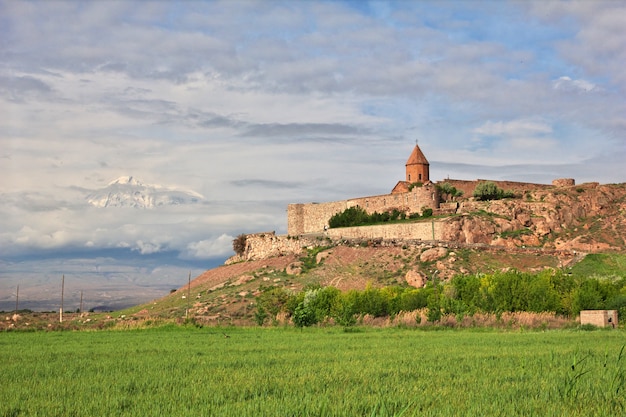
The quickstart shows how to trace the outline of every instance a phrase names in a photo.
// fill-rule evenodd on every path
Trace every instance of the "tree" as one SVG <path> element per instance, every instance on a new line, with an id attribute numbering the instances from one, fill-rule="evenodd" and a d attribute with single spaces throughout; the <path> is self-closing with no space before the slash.
<path id="1" fill-rule="evenodd" d="M 369 222 L 370 217 L 364 209 L 358 206 L 354 206 L 332 216 L 329 221 L 329 227 L 333 228 L 342 227 L 359 226 L 357 225 L 365 224 Z"/>
<path id="2" fill-rule="evenodd" d="M 298 327 L 307 327 L 324 321 L 326 318 L 331 316 L 331 310 L 336 303 L 340 294 L 339 290 L 333 287 L 327 287 L 323 288 L 316 286 L 305 290 L 304 295 L 296 307 L 292 317 L 294 324 Z"/>
<path id="3" fill-rule="evenodd" d="M 463 195 L 463 191 L 458 190 L 453 186 L 449 183 L 445 183 L 441 184 L 437 184 L 436 187 L 439 191 L 440 195 L 443 197 L 447 197 L 442 199 L 445 201 L 450 197 L 460 197 Z"/>
<path id="4" fill-rule="evenodd" d="M 258 304 L 257 312 L 259 317 L 263 317 L 263 322 L 266 317 L 270 317 L 275 324 L 277 316 L 281 311 L 285 310 L 290 298 L 289 294 L 283 287 L 275 287 L 266 290 L 257 297 L 257 306 Z"/>
<path id="5" fill-rule="evenodd" d="M 331 310 L 331 314 L 336 323 L 345 327 L 356 325 L 356 320 L 358 297 L 358 291 L 352 290 L 347 292 L 339 294 Z"/>
<path id="6" fill-rule="evenodd" d="M 493 200 L 505 198 L 510 198 L 514 196 L 513 192 L 503 190 L 497 187 L 496 184 L 490 181 L 479 182 L 474 191 L 473 195 L 477 200 L 482 201 Z"/>
<path id="7" fill-rule="evenodd" d="M 587 279 L 582 282 L 580 286 L 574 290 L 572 306 L 572 315 L 579 314 L 581 310 L 596 309 L 600 309 L 604 308 L 601 286 L 597 279 Z"/>

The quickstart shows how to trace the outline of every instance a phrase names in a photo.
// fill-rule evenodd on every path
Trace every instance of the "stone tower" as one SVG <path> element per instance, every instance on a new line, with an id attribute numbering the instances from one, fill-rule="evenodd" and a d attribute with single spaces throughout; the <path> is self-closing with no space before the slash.
<path id="1" fill-rule="evenodd" d="M 412 152 L 406 164 L 406 181 L 410 183 L 420 182 L 421 183 L 425 183 L 429 181 L 429 163 L 419 147 L 416 142 L 415 147 Z"/>

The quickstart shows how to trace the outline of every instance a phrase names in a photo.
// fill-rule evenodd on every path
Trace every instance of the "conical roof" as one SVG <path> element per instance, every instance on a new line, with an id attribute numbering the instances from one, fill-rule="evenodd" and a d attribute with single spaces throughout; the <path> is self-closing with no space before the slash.
<path id="1" fill-rule="evenodd" d="M 416 164 L 429 165 L 428 161 L 417 144 L 416 144 L 408 160 L 407 161 L 406 165 L 414 165 Z"/>

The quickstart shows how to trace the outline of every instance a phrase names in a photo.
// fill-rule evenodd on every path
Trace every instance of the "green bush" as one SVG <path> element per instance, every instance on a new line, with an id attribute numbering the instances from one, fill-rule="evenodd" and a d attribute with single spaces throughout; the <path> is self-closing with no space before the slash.
<path id="1" fill-rule="evenodd" d="M 475 189 L 473 195 L 477 200 L 481 201 L 494 200 L 506 198 L 510 198 L 514 197 L 514 193 L 510 191 L 505 191 L 497 187 L 496 183 L 489 181 L 483 181 L 478 184 Z"/>
<path id="2" fill-rule="evenodd" d="M 445 182 L 447 183 L 440 184 L 436 184 L 436 188 L 438 189 L 440 195 L 444 201 L 448 199 L 450 197 L 460 197 L 463 195 L 463 191 L 458 190 L 453 186 L 449 183 Z"/>
<path id="3" fill-rule="evenodd" d="M 406 212 L 395 209 L 388 212 L 376 212 L 369 214 L 359 206 L 355 206 L 347 209 L 342 212 L 337 213 L 330 218 L 328 224 L 330 228 L 349 227 L 384 223 L 393 221 L 397 221 L 409 219 L 417 219 L 421 217 L 427 218 L 433 216 L 433 210 L 430 208 L 422 208 L 422 216 L 418 213 L 412 213 L 408 216 Z"/>
<path id="4" fill-rule="evenodd" d="M 270 317 L 275 324 L 277 316 L 281 311 L 286 311 L 286 307 L 291 297 L 287 290 L 281 287 L 276 287 L 265 290 L 257 298 L 257 311 L 255 315 L 256 321 L 261 324 L 266 320 L 264 319 Z"/>
<path id="5" fill-rule="evenodd" d="M 329 221 L 329 227 L 333 228 L 344 227 L 348 227 L 366 224 L 369 222 L 370 217 L 365 210 L 358 206 L 354 206 L 332 216 Z"/>
<path id="6" fill-rule="evenodd" d="M 275 321 L 278 313 L 282 311 L 291 315 L 296 326 L 303 327 L 325 322 L 332 317 L 337 324 L 344 326 L 355 325 L 357 316 L 371 315 L 375 317 L 392 316 L 402 311 L 411 311 L 428 307 L 428 320 L 432 322 L 439 320 L 442 314 L 452 314 L 460 317 L 478 312 L 500 314 L 504 312 L 550 312 L 575 317 L 582 309 L 617 309 L 620 317 L 626 317 L 626 279 L 578 277 L 559 271 L 547 270 L 537 273 L 531 273 L 511 270 L 492 274 L 458 275 L 446 283 L 438 283 L 435 288 L 430 282 L 423 288 L 392 286 L 378 289 L 368 285 L 364 291 L 352 290 L 343 293 L 336 288 L 310 285 L 299 293 L 291 295 L 281 288 L 267 289 L 257 299 L 257 312 L 254 318 L 261 325 L 269 318 Z"/>

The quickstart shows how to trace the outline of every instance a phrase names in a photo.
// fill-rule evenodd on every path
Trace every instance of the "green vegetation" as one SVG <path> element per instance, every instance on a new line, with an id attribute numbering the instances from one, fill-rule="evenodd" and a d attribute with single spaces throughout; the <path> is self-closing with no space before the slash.
<path id="1" fill-rule="evenodd" d="M 478 201 L 494 200 L 506 198 L 512 198 L 515 196 L 513 192 L 500 189 L 496 184 L 490 181 L 479 182 L 474 191 L 473 195 Z"/>
<path id="2" fill-rule="evenodd" d="M 418 187 L 418 188 L 423 186 L 423 183 L 421 182 L 412 182 L 414 183 L 410 183 L 408 187 L 408 191 L 412 191 L 414 188 Z"/>
<path id="3" fill-rule="evenodd" d="M 505 238 L 515 238 L 526 235 L 532 235 L 532 230 L 529 228 L 525 228 L 514 230 L 502 232 L 500 233 L 500 237 Z"/>
<path id="4" fill-rule="evenodd" d="M 306 255 L 300 258 L 300 260 L 302 263 L 302 273 L 305 273 L 315 268 L 319 265 L 317 261 L 317 255 L 320 253 L 333 247 L 331 246 L 317 246 L 306 250 Z"/>
<path id="5" fill-rule="evenodd" d="M 449 183 L 445 182 L 441 184 L 436 184 L 436 186 L 439 191 L 440 195 L 445 202 L 450 197 L 454 198 L 455 197 L 459 197 L 463 196 L 463 191 L 458 190 L 453 186 Z"/>
<path id="6" fill-rule="evenodd" d="M 396 209 L 389 212 L 380 213 L 376 212 L 369 214 L 362 208 L 358 206 L 354 206 L 332 216 L 329 221 L 329 228 L 350 227 L 377 224 L 406 220 L 407 218 L 407 214 Z M 431 217 L 433 213 L 433 210 L 429 208 L 424 208 L 421 217 L 424 218 Z M 419 219 L 420 215 L 417 213 L 413 213 L 408 216 L 409 219 Z"/>
<path id="7" fill-rule="evenodd" d="M 626 278 L 626 254 L 608 253 L 602 254 L 587 254 L 582 261 L 574 265 L 571 269 L 571 273 L 577 276 L 586 277 L 611 277 Z"/>
<path id="8" fill-rule="evenodd" d="M 3 380 L 0 392 L 0 416 L 225 416 L 497 416 L 545 415 L 550 416 L 622 416 L 626 408 L 624 335 L 622 331 L 591 331 L 506 332 L 488 331 L 424 331 L 408 329 L 357 329 L 346 333 L 339 328 L 288 329 L 276 328 L 198 328 L 173 326 L 144 330 L 86 332 L 8 332 L 0 335 Z"/>
<path id="9" fill-rule="evenodd" d="M 626 279 L 600 279 L 576 276 L 559 271 L 547 270 L 534 274 L 512 270 L 490 274 L 460 275 L 455 277 L 448 283 L 429 283 L 422 289 L 396 286 L 377 288 L 367 287 L 364 291 L 353 290 L 343 293 L 332 287 L 311 286 L 298 293 L 288 293 L 285 289 L 272 288 L 258 297 L 259 310 L 271 312 L 275 318 L 281 311 L 292 318 L 295 325 L 301 327 L 327 322 L 331 319 L 338 323 L 356 323 L 355 316 L 392 317 L 400 313 L 428 308 L 428 322 L 436 322 L 444 315 L 453 315 L 461 318 L 479 313 L 530 312 L 534 313 L 551 312 L 573 318 L 586 309 L 618 309 L 620 317 L 626 317 Z M 275 297 L 276 292 L 281 294 L 280 298 Z"/>

